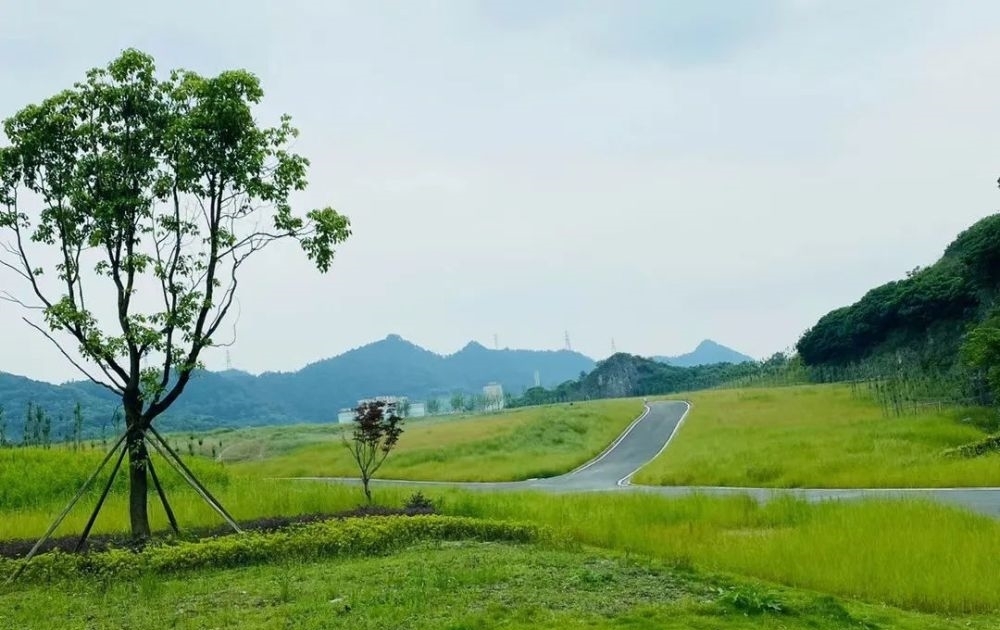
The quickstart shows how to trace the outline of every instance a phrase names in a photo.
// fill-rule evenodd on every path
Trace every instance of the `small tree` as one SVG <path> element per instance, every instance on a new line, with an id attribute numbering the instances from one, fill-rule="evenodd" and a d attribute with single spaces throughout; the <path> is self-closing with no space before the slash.
<path id="1" fill-rule="evenodd" d="M 0 405 L 0 448 L 7 446 L 7 437 L 6 433 L 7 427 L 7 422 L 4 416 L 4 408 Z"/>
<path id="2" fill-rule="evenodd" d="M 11 283 L 4 277 L 0 297 L 41 316 L 27 323 L 47 337 L 82 374 L 120 399 L 128 460 L 130 526 L 135 538 L 150 536 L 147 500 L 150 480 L 156 483 L 147 447 L 168 448 L 152 424 L 180 397 L 201 363 L 203 352 L 226 343 L 223 337 L 247 261 L 275 241 L 296 242 L 321 273 L 329 269 L 337 246 L 350 235 L 348 219 L 327 206 L 298 214 L 292 208 L 292 196 L 306 188 L 308 161 L 291 150 L 298 132 L 285 115 L 272 127 L 260 126 L 255 110 L 264 95 L 258 78 L 245 70 L 232 70 L 208 77 L 180 69 L 161 77 L 150 55 L 129 49 L 106 66 L 89 71 L 83 81 L 5 119 L 2 129 L 10 146 L 0 146 L 0 237 L 0 266 L 22 283 L 22 295 L 7 293 Z"/>
<path id="3" fill-rule="evenodd" d="M 403 399 L 398 405 L 398 414 L 404 418 L 409 417 L 411 408 L 411 402 L 407 399 Z"/>
<path id="4" fill-rule="evenodd" d="M 450 405 L 453 412 L 460 412 L 464 409 L 465 405 L 465 396 L 461 393 L 456 393 L 451 396 L 450 401 Z"/>
<path id="5" fill-rule="evenodd" d="M 395 405 L 381 400 L 360 404 L 355 411 L 354 426 L 351 440 L 348 439 L 346 433 L 342 434 L 344 445 L 349 451 L 359 469 L 363 486 L 364 493 L 369 504 L 373 501 L 370 489 L 370 481 L 381 466 L 397 443 L 402 432 L 403 418 L 396 413 Z"/>
<path id="6" fill-rule="evenodd" d="M 426 413 L 429 415 L 435 415 L 439 413 L 441 408 L 441 403 L 439 399 L 435 398 L 431 398 L 426 401 L 425 406 Z"/>
<path id="7" fill-rule="evenodd" d="M 74 449 L 79 449 L 82 443 L 83 421 L 82 405 L 78 402 L 74 405 L 73 418 L 73 433 L 72 437 Z"/>

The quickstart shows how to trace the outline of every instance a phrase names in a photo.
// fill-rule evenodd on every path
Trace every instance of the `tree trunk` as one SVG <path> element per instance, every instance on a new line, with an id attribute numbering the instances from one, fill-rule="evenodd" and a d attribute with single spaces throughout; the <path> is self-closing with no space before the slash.
<path id="1" fill-rule="evenodd" d="M 367 502 L 370 506 L 372 503 L 372 496 L 369 485 L 370 481 L 370 477 L 365 474 L 362 475 L 363 490 L 367 500 Z"/>
<path id="2" fill-rule="evenodd" d="M 144 439 L 144 433 L 141 428 L 141 415 L 126 409 L 126 415 L 127 425 L 129 434 L 126 442 L 129 455 L 129 512 L 132 537 L 139 539 L 148 539 L 151 534 L 148 513 L 148 468 L 149 456 Z"/>

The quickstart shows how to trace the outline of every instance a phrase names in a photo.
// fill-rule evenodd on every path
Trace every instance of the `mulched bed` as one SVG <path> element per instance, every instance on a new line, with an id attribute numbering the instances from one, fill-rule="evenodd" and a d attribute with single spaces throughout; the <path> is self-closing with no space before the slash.
<path id="1" fill-rule="evenodd" d="M 434 513 L 433 508 L 393 508 L 381 506 L 362 506 L 351 510 L 325 514 L 320 513 L 287 517 L 283 516 L 262 518 L 238 523 L 243 531 L 265 532 L 273 532 L 292 526 L 335 519 L 356 518 L 375 516 L 414 516 Z M 99 552 L 114 548 L 139 550 L 145 546 L 148 541 L 138 541 L 127 535 L 104 535 L 90 535 L 82 553 Z M 0 557 L 19 558 L 26 556 L 38 540 L 2 540 L 0 544 Z M 191 541 L 208 538 L 231 535 L 235 533 L 228 525 L 221 525 L 217 527 L 187 530 L 182 529 L 179 539 Z M 68 553 L 73 553 L 79 539 L 79 535 L 51 538 L 40 547 L 39 553 L 57 550 Z"/>

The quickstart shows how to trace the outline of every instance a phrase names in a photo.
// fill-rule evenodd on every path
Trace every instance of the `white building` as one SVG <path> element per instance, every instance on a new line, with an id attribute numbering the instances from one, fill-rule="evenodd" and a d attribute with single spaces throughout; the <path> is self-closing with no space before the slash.
<path id="1" fill-rule="evenodd" d="M 484 411 L 489 412 L 498 412 L 503 410 L 505 406 L 505 401 L 502 386 L 498 383 L 492 382 L 483 387 L 483 394 L 485 402 L 484 407 Z"/>
<path id="2" fill-rule="evenodd" d="M 408 412 L 406 418 L 419 418 L 427 416 L 426 410 L 426 406 L 424 402 L 415 402 L 410 404 Z"/>
<path id="3" fill-rule="evenodd" d="M 367 403 L 381 402 L 395 406 L 396 412 L 408 418 L 417 418 L 427 416 L 425 402 L 409 402 L 408 397 L 396 396 L 377 396 L 372 398 L 358 400 L 358 407 Z M 348 421 L 353 420 L 354 414 L 354 410 L 342 410 L 341 415 L 345 412 L 350 412 L 351 416 Z M 401 413 L 405 410 L 405 414 Z"/>
<path id="4" fill-rule="evenodd" d="M 353 421 L 356 415 L 355 409 L 341 409 L 338 413 L 338 423 L 348 423 Z"/>

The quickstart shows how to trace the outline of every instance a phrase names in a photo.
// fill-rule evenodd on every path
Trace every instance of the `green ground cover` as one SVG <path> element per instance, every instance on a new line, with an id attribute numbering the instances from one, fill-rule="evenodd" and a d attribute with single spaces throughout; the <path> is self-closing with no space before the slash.
<path id="1" fill-rule="evenodd" d="M 131 580 L 64 578 L 53 584 L 23 583 L 0 593 L 0 627 L 31 629 L 58 627 L 71 629 L 240 628 L 251 630 L 278 628 L 453 628 L 483 628 L 778 629 L 904 628 L 913 629 L 989 628 L 991 617 L 948 619 L 885 607 L 838 601 L 827 596 L 680 568 L 657 561 L 586 549 L 559 549 L 544 545 L 460 540 L 422 542 L 388 555 L 274 562 L 235 569 L 210 568 L 166 574 L 145 573 Z"/>
<path id="2" fill-rule="evenodd" d="M 1000 486 L 1000 451 L 974 457 L 962 457 L 948 452 L 956 447 L 980 441 L 998 428 L 996 410 L 932 408 L 917 415 L 887 417 L 878 405 L 864 396 L 854 396 L 847 385 L 825 385 L 762 389 L 704 391 L 682 396 L 694 406 L 669 447 L 634 477 L 632 483 L 658 485 L 700 485 L 831 488 Z"/>
<path id="3" fill-rule="evenodd" d="M 491 520 L 516 520 L 548 526 L 582 544 L 639 554 L 677 564 L 716 571 L 725 571 L 874 603 L 884 602 L 905 608 L 938 613 L 985 613 L 1000 609 L 994 558 L 1000 556 L 1000 522 L 938 504 L 915 501 L 875 500 L 810 504 L 789 498 L 760 504 L 745 496 L 667 498 L 636 492 L 553 495 L 541 493 L 490 493 L 426 487 L 420 489 L 437 503 L 442 513 Z M 263 516 L 326 513 L 354 508 L 362 498 L 358 487 L 311 482 L 234 479 L 217 495 L 241 521 Z M 42 534 L 55 511 L 21 510 L 0 515 L 1 538 L 28 538 Z M 192 493 L 176 492 L 174 503 L 182 527 L 217 526 L 220 519 Z M 128 521 L 124 497 L 116 496 L 95 527 L 96 533 L 123 532 Z M 415 488 L 395 485 L 375 487 L 377 502 L 401 506 Z M 86 510 L 77 510 L 59 533 L 79 532 L 86 517 Z M 163 530 L 166 526 L 163 515 L 154 509 L 154 523 Z"/>
<path id="4" fill-rule="evenodd" d="M 468 516 L 485 522 L 520 521 L 550 527 L 561 540 L 698 572 L 722 572 L 842 598 L 851 606 L 888 605 L 932 615 L 908 627 L 950 627 L 948 617 L 977 628 L 1000 624 L 1000 599 L 994 559 L 1000 555 L 1000 522 L 941 505 L 915 501 L 881 500 L 812 504 L 785 498 L 760 505 L 746 496 L 665 498 L 640 492 L 596 493 L 577 495 L 469 492 L 437 486 L 420 488 L 445 515 Z M 100 454 L 90 451 L 13 449 L 0 452 L 0 540 L 38 537 Z M 328 513 L 355 508 L 363 498 L 357 486 L 260 478 L 260 461 L 224 464 L 194 457 L 202 477 L 239 520 L 265 516 Z M 784 403 L 822 413 L 825 407 L 857 405 L 860 428 L 846 428 L 854 434 L 878 431 L 867 424 L 896 423 L 899 432 L 914 418 L 887 419 L 866 417 L 867 404 L 836 388 L 795 388 L 744 393 L 711 392 L 694 409 L 704 409 L 714 399 L 757 418 L 766 413 L 758 408 Z M 584 607 L 565 617 L 527 616 L 524 625 L 571 625 L 570 619 L 590 620 L 598 627 L 668 627 L 666 618 L 686 619 L 694 627 L 742 627 L 737 616 L 721 618 L 714 613 L 688 619 L 683 611 L 707 603 L 683 596 L 677 602 L 640 604 L 595 622 L 594 610 Z M 179 521 L 185 529 L 220 525 L 218 517 L 161 464 Z M 202 595 L 185 595 L 184 584 L 201 584 L 208 594 L 212 584 L 224 584 L 231 576 L 217 567 L 183 579 L 170 576 L 160 588 L 166 605 L 186 609 Z M 936 453 L 943 434 L 954 445 L 984 430 L 934 414 L 926 427 L 911 430 L 909 441 L 919 442 L 918 435 L 933 435 Z M 138 582 L 131 579 L 99 587 L 82 581 L 71 589 L 88 607 L 100 596 L 123 602 Z M 124 488 L 117 486 L 94 530 L 98 533 L 122 532 L 127 522 Z M 36 606 L 69 607 L 61 592 L 36 592 L 29 590 L 9 594 L 28 608 Z M 299 610 L 307 621 L 316 602 L 282 603 L 275 617 L 261 617 L 261 627 L 282 627 L 279 620 Z M 416 488 L 386 484 L 374 488 L 378 503 L 400 506 Z M 80 532 L 95 497 L 90 495 L 56 534 Z M 328 571 L 369 560 L 345 559 L 333 563 L 302 563 L 302 570 Z M 463 617 L 448 621 L 455 627 L 489 627 L 489 618 Z M 809 627 L 801 616 L 765 621 L 776 627 Z M 548 413 L 587 415 L 593 406 L 553 407 Z M 93 613 L 93 627 L 109 627 L 123 618 Z M 931 430 L 936 423 L 956 425 L 962 434 Z M 165 520 L 153 502 L 154 526 L 165 530 Z M 885 627 L 906 627 L 912 617 L 903 615 Z M 278 568 L 258 567 L 251 571 L 273 577 Z M 284 450 L 283 458 L 303 451 L 301 443 Z M 428 610 L 414 613 L 413 628 L 421 622 Z M 193 621 L 179 618 L 178 627 L 200 627 Z M 242 590 L 263 593 L 264 582 Z M 376 615 L 361 623 L 378 624 L 386 619 Z M 321 592 L 305 582 L 301 592 Z M 326 440 L 331 453 L 339 448 L 333 440 Z M 567 422 L 559 434 L 574 433 Z M 457 428 L 483 419 L 454 423 Z M 858 619 L 876 619 L 868 611 Z M 217 601 L 235 606 L 226 596 Z"/>
<path id="5" fill-rule="evenodd" d="M 379 473 L 384 478 L 460 481 L 505 481 L 552 476 L 567 472 L 596 456 L 622 432 L 643 410 L 639 400 L 608 400 L 517 409 L 494 415 L 469 416 L 453 421 L 414 420 L 407 423 L 398 446 Z M 273 442 L 270 435 L 248 436 L 245 447 L 229 437 L 224 441 L 223 456 L 233 462 L 235 453 L 248 453 L 248 457 L 232 463 L 232 469 L 239 473 L 262 477 L 357 476 L 357 469 L 341 444 L 339 431 L 332 426 L 324 437 L 310 443 L 287 435 L 283 440 L 296 444 L 290 448 L 263 446 L 264 457 L 257 456 L 262 444 Z M 275 438 L 282 433 L 282 429 L 272 429 Z"/>

